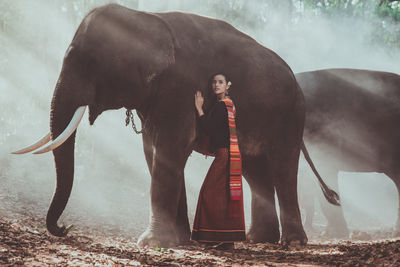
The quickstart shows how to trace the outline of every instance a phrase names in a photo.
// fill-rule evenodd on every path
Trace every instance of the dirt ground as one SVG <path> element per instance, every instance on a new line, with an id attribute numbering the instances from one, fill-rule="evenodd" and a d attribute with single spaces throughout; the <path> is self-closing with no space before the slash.
<path id="1" fill-rule="evenodd" d="M 88 217 L 76 215 L 72 218 L 68 215 L 68 221 L 73 221 L 75 225 L 66 237 L 60 238 L 50 235 L 47 231 L 45 225 L 45 215 L 46 209 L 39 208 L 37 203 L 13 196 L 11 191 L 4 190 L 0 186 L 0 266 L 69 266 L 141 266 L 145 265 L 156 266 L 292 266 L 400 266 L 400 238 L 395 238 L 398 234 L 389 229 L 371 232 L 352 231 L 350 240 L 334 240 L 323 236 L 317 225 L 314 233 L 308 235 L 309 241 L 307 246 L 282 247 L 281 245 L 265 244 L 235 243 L 235 250 L 224 251 L 206 248 L 193 244 L 171 248 L 139 248 L 136 244 L 139 232 L 132 232 L 126 229 L 136 229 L 140 227 L 124 227 L 89 221 Z"/>
<path id="2" fill-rule="evenodd" d="M 390 238 L 374 241 L 312 241 L 305 247 L 293 247 L 285 248 L 279 245 L 261 244 L 237 243 L 234 250 L 228 251 L 223 251 L 215 249 L 206 249 L 195 245 L 196 244 L 171 248 L 151 248 L 139 249 L 136 245 L 137 239 L 119 235 L 117 231 L 100 231 L 85 227 L 73 228 L 66 238 L 59 238 L 52 236 L 46 231 L 43 218 L 38 218 L 27 212 L 6 212 L 2 210 L 0 216 L 0 265 L 9 266 L 21 265 L 30 266 L 56 265 L 91 266 L 110 266 L 121 265 L 134 266 L 138 265 L 169 266 L 204 266 L 211 265 L 234 266 L 365 266 L 400 266 L 400 238 Z"/>

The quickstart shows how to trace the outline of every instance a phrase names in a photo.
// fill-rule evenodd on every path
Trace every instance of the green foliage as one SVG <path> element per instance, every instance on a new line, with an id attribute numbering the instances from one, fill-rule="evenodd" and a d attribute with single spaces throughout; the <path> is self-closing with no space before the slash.
<path id="1" fill-rule="evenodd" d="M 315 14 L 322 14 L 330 16 L 339 16 L 360 17 L 367 18 L 372 16 L 376 14 L 383 18 L 390 18 L 396 21 L 400 21 L 400 1 L 393 1 L 371 0 L 293 0 L 294 2 L 303 4 L 305 9 L 315 11 Z"/>
<path id="2" fill-rule="evenodd" d="M 400 1 L 384 0 L 292 0 L 298 4 L 302 4 L 308 16 L 313 13 L 315 17 L 324 16 L 330 18 L 342 18 L 355 19 L 369 25 L 373 29 L 369 41 L 371 45 L 381 48 L 386 47 L 389 53 L 393 49 L 400 50 Z M 346 27 L 345 22 L 342 27 Z"/>
<path id="3" fill-rule="evenodd" d="M 292 22 L 304 18 L 310 19 L 322 17 L 332 19 L 342 27 L 348 27 L 348 22 L 356 21 L 370 26 L 372 30 L 368 42 L 374 46 L 387 49 L 389 52 L 393 49 L 400 49 L 400 1 L 364 0 L 285 0 L 281 1 L 273 0 L 266 1 L 230 0 L 205 0 L 203 5 L 205 14 L 211 14 L 211 16 L 224 20 L 252 35 L 252 29 L 256 30 L 262 27 L 268 27 L 269 19 L 276 14 L 277 10 L 290 17 Z M 302 8 L 296 10 L 294 6 Z M 289 27 L 290 23 L 283 25 Z"/>
<path id="4" fill-rule="evenodd" d="M 370 11 L 372 7 L 378 4 L 378 0 L 316 0 L 293 0 L 296 2 L 302 2 L 305 8 L 311 10 L 315 11 L 315 14 L 321 14 L 326 16 L 335 17 L 343 16 L 350 17 L 362 17 L 367 16 L 371 13 Z"/>
<path id="5" fill-rule="evenodd" d="M 393 21 L 400 22 L 400 1 L 394 1 L 392 2 L 386 2 L 381 5 L 377 5 L 375 12 L 381 17 L 383 18 L 392 19 Z"/>

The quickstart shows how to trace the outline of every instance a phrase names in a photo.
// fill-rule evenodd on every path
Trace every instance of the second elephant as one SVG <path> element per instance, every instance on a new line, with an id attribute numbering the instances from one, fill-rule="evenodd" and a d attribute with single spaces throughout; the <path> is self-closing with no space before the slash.
<path id="1" fill-rule="evenodd" d="M 306 118 L 304 136 L 306 143 L 318 144 L 319 151 L 324 151 L 317 165 L 328 165 L 326 169 L 328 180 L 334 188 L 338 189 L 338 180 L 337 176 L 339 171 L 360 172 L 373 172 L 384 173 L 394 181 L 400 196 L 400 81 L 400 76 L 393 73 L 353 69 L 328 69 L 296 74 L 296 78 L 304 93 L 306 106 Z M 325 204 L 326 201 L 321 200 L 323 211 L 328 221 L 328 227 L 327 232 L 334 237 L 348 237 L 348 228 L 341 208 Z M 400 232 L 400 210 L 395 228 Z"/>

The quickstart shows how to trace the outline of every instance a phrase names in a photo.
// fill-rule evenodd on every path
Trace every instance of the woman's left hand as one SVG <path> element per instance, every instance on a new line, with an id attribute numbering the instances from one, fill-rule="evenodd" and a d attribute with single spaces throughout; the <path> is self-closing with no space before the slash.
<path id="1" fill-rule="evenodd" d="M 200 116 L 204 114 L 202 108 L 204 101 L 204 99 L 201 93 L 201 91 L 197 91 L 195 95 L 195 106 Z"/>

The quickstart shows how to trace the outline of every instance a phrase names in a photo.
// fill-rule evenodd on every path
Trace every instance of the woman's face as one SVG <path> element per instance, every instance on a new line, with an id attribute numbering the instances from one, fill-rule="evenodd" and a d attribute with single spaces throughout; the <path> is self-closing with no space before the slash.
<path id="1" fill-rule="evenodd" d="M 212 80 L 212 87 L 213 91 L 216 95 L 225 96 L 229 87 L 229 86 L 224 75 L 218 74 L 217 76 L 216 74 Z"/>

